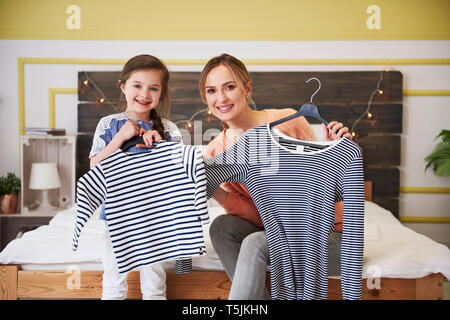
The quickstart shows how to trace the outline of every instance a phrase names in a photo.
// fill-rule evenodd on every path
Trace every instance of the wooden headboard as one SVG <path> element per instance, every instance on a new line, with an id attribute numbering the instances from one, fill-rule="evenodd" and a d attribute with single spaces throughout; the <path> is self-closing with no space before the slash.
<path id="1" fill-rule="evenodd" d="M 364 197 L 366 201 L 373 201 L 373 192 L 372 188 L 373 184 L 372 181 L 364 181 L 364 192 L 365 196 Z"/>
<path id="2" fill-rule="evenodd" d="M 337 72 L 252 72 L 253 90 L 252 96 L 257 109 L 274 108 L 293 108 L 298 110 L 302 104 L 307 103 L 317 88 L 316 82 L 304 83 L 308 78 L 315 77 L 321 80 L 322 88 L 314 97 L 314 102 L 318 107 L 323 118 L 329 121 L 338 120 L 350 128 L 360 116 L 366 112 L 370 97 L 377 87 L 377 82 L 382 78 L 379 87 L 383 94 L 377 92 L 373 97 L 370 110 L 371 118 L 365 117 L 358 123 L 355 129 L 358 134 L 353 140 L 363 148 L 365 180 L 373 182 L 373 201 L 383 207 L 389 210 L 398 218 L 399 208 L 399 176 L 402 124 L 402 75 L 399 71 L 377 72 L 335 71 Z M 117 83 L 119 72 L 104 71 L 100 72 L 83 72 L 78 72 L 78 129 L 79 135 L 77 141 L 77 179 L 89 169 L 89 154 L 96 125 L 101 117 L 117 112 L 117 105 L 120 95 Z M 195 128 L 191 144 L 207 144 L 213 137 L 207 134 L 212 128 L 221 129 L 221 122 L 206 113 L 206 107 L 201 100 L 198 90 L 199 72 L 172 72 L 170 81 L 172 106 L 170 114 L 165 116 L 183 129 L 193 129 L 186 126 L 188 119 L 200 121 L 203 126 Z M 314 125 L 314 120 L 308 119 Z M 101 98 L 106 98 L 102 103 Z"/>

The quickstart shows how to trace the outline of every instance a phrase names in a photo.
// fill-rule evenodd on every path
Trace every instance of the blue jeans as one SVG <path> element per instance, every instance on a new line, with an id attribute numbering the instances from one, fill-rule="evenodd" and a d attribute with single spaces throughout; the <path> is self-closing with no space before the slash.
<path id="1" fill-rule="evenodd" d="M 232 284 L 228 299 L 231 300 L 267 300 L 271 298 L 266 287 L 266 281 L 267 267 L 269 264 L 268 244 L 263 229 L 255 226 L 249 222 L 234 215 L 225 214 L 221 215 L 214 219 L 210 227 L 210 237 L 215 250 L 217 253 L 228 276 L 232 280 Z M 342 235 L 333 231 L 328 240 L 328 276 L 340 276 L 340 254 Z"/>

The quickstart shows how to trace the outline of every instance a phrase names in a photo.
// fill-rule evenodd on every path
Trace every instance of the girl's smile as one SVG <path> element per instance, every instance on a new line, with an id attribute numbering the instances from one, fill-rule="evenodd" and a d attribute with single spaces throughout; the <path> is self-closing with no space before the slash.
<path id="1" fill-rule="evenodd" d="M 135 101 L 139 104 L 143 106 L 146 106 L 150 104 L 151 102 L 152 101 L 148 101 L 135 99 Z"/>
<path id="2" fill-rule="evenodd" d="M 136 113 L 140 120 L 147 121 L 149 120 L 149 114 L 152 109 L 158 106 L 161 93 L 162 83 L 162 73 L 160 70 L 148 69 L 143 70 L 139 70 L 132 73 L 126 82 L 120 85 L 121 89 L 125 96 L 127 103 L 127 111 L 132 111 Z"/>

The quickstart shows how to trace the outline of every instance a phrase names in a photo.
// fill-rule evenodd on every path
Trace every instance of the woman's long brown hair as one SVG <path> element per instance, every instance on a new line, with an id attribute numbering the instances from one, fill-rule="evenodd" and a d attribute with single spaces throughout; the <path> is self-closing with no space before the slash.
<path id="1" fill-rule="evenodd" d="M 220 65 L 224 65 L 228 67 L 233 75 L 237 81 L 243 88 L 245 91 L 245 87 L 248 83 L 252 83 L 250 75 L 245 66 L 240 60 L 228 54 L 224 53 L 219 56 L 214 57 L 209 60 L 206 64 L 201 73 L 199 81 L 199 89 L 201 97 L 203 102 L 206 103 L 206 99 L 205 86 L 206 79 L 210 71 L 214 68 Z M 222 124 L 224 128 L 228 128 L 228 124 L 222 120 Z M 250 99 L 250 97 L 247 98 Z"/>

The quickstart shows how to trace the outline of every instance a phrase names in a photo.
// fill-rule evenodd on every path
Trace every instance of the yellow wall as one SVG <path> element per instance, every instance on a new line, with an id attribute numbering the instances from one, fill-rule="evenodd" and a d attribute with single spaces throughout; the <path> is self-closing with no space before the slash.
<path id="1" fill-rule="evenodd" d="M 172 0 L 168 1 L 136 0 L 127 1 L 123 0 L 0 0 L 0 39 L 55 39 L 78 40 L 270 40 L 444 40 L 450 39 L 450 1 L 446 0 L 318 0 L 312 1 L 290 0 L 229 0 L 225 1 L 205 0 Z M 379 13 L 367 9 L 372 5 L 378 5 Z M 70 5 L 78 5 L 79 11 L 68 10 Z"/>

